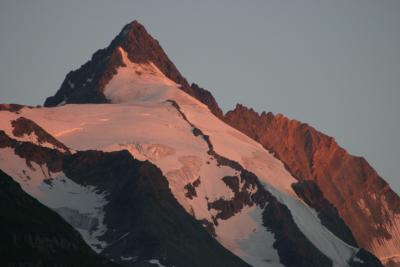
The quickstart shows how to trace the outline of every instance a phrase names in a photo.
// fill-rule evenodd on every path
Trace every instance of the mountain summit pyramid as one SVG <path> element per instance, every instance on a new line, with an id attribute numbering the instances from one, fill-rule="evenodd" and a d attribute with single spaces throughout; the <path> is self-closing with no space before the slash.
<path id="1" fill-rule="evenodd" d="M 177 69 L 173 62 L 170 60 L 163 50 L 158 41 L 151 37 L 144 27 L 144 26 L 135 20 L 123 27 L 121 32 L 114 39 L 107 48 L 98 51 L 93 55 L 91 60 L 85 64 L 78 70 L 70 72 L 55 95 L 46 99 L 44 106 L 49 107 L 58 105 L 61 103 L 107 103 L 108 101 L 103 94 L 103 90 L 106 84 L 111 80 L 117 69 L 122 64 L 121 59 L 118 53 L 118 46 L 125 50 L 131 62 L 140 63 L 147 63 L 151 62 L 168 78 L 180 85 L 180 89 L 199 100 L 208 106 L 215 115 L 221 117 L 222 112 L 214 98 L 209 91 L 205 90 L 194 84 L 190 85 Z"/>

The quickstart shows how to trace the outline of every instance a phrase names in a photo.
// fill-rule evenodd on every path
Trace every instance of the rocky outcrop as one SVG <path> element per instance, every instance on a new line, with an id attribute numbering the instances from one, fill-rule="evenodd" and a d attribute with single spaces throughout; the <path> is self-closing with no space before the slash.
<path id="1" fill-rule="evenodd" d="M 54 146 L 56 148 L 69 152 L 69 149 L 63 144 L 56 139 L 48 133 L 41 127 L 31 120 L 23 117 L 19 117 L 18 119 L 12 121 L 11 124 L 13 128 L 12 132 L 14 136 L 19 137 L 24 137 L 25 135 L 30 136 L 31 134 L 37 137 L 37 141 L 40 145 L 43 144 L 47 143 Z"/>
<path id="2" fill-rule="evenodd" d="M 311 206 L 319 212 L 322 218 L 330 218 L 335 217 L 336 210 L 351 231 L 359 246 L 371 251 L 381 256 L 382 251 L 373 245 L 377 239 L 383 247 L 386 241 L 391 240 L 393 234 L 388 227 L 396 223 L 394 219 L 400 213 L 400 198 L 392 191 L 388 185 L 367 162 L 364 158 L 352 156 L 339 146 L 334 139 L 316 130 L 310 126 L 295 120 L 291 120 L 283 116 L 264 112 L 260 114 L 241 105 L 237 105 L 235 110 L 228 112 L 225 116 L 225 121 L 232 126 L 260 143 L 284 163 L 286 167 L 301 183 L 294 186 L 295 191 Z M 331 230 L 347 242 L 352 243 L 352 237 L 338 218 L 327 225 Z M 331 204 L 334 208 L 328 208 Z"/>
<path id="3" fill-rule="evenodd" d="M 201 181 L 199 177 L 198 179 L 197 179 L 191 183 L 186 184 L 184 187 L 184 188 L 186 191 L 185 195 L 187 198 L 192 199 L 197 196 L 196 188 L 201 184 Z"/>
<path id="4" fill-rule="evenodd" d="M 23 108 L 34 108 L 30 106 L 28 106 L 17 104 L 0 104 L 0 111 L 7 111 L 12 112 L 18 114 L 19 114 L 19 111 Z"/>
<path id="5" fill-rule="evenodd" d="M 28 167 L 32 168 L 32 161 L 40 166 L 45 165 L 49 171 L 54 173 L 62 171 L 62 163 L 61 159 L 65 152 L 61 152 L 58 150 L 39 146 L 35 144 L 28 142 L 24 142 L 18 141 L 9 137 L 4 131 L 0 130 L 0 148 L 10 148 L 14 149 L 15 154 L 24 159 Z"/>
<path id="6" fill-rule="evenodd" d="M 135 20 L 124 27 L 107 48 L 96 51 L 90 60 L 78 69 L 68 73 L 60 88 L 54 96 L 47 98 L 44 105 L 47 107 L 51 107 L 67 103 L 105 103 L 109 102 L 103 94 L 103 90 L 108 83 L 116 73 L 118 67 L 123 66 L 120 53 L 118 51 L 118 47 L 123 48 L 127 53 L 130 60 L 136 63 L 148 63 L 152 62 L 168 78 L 180 85 L 180 89 L 207 105 L 212 112 L 218 117 L 222 117 L 222 112 L 211 93 L 195 84 L 190 85 L 178 70 L 174 64 L 168 57 L 160 45 L 158 41 L 153 38 L 140 23 Z"/>
<path id="7" fill-rule="evenodd" d="M 220 118 L 223 118 L 223 113 L 213 95 L 207 90 L 198 86 L 197 84 L 193 83 L 192 83 L 190 87 L 192 88 L 186 92 L 188 93 L 195 98 L 207 106 L 214 115 Z"/>
<path id="8" fill-rule="evenodd" d="M 56 213 L 43 205 L 23 191 L 19 185 L 15 182 L 6 174 L 0 170 L 0 253 L 1 257 L 0 262 L 0 266 L 30 266 L 34 267 L 57 266 L 63 267 L 82 266 L 91 266 L 95 267 L 99 266 L 120 266 L 106 260 L 93 252 L 76 231 Z"/>
<path id="9" fill-rule="evenodd" d="M 363 266 L 365 267 L 382 266 L 381 262 L 374 256 L 369 252 L 364 249 L 361 248 L 352 259 L 349 263 L 350 266 L 353 267 L 359 267 Z M 389 265 L 384 265 L 387 266 Z"/>

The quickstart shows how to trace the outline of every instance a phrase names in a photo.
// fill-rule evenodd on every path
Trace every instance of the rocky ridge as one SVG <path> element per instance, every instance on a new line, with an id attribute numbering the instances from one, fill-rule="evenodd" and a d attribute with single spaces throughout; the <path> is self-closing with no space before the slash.
<path id="1" fill-rule="evenodd" d="M 283 162 L 287 168 L 300 183 L 292 185 L 298 194 L 311 206 L 317 209 L 321 218 L 326 217 L 331 219 L 333 215 L 344 222 L 342 230 L 331 227 L 333 232 L 346 231 L 348 243 L 354 243 L 353 236 L 358 245 L 382 257 L 388 256 L 374 245 L 377 239 L 381 243 L 398 237 L 388 226 L 396 224 L 395 220 L 400 211 L 400 199 L 389 186 L 368 163 L 364 158 L 351 155 L 337 144 L 334 139 L 320 132 L 308 125 L 295 120 L 291 120 L 280 114 L 265 113 L 259 114 L 250 108 L 238 104 L 234 110 L 228 112 L 224 118 L 225 122 L 244 133 L 261 144 Z M 399 240 L 393 242 L 398 244 Z"/>

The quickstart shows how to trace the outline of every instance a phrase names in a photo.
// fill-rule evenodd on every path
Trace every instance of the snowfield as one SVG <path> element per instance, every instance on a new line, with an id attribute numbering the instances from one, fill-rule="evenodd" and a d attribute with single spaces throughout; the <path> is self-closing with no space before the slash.
<path id="1" fill-rule="evenodd" d="M 117 73 L 105 88 L 104 94 L 113 104 L 90 104 L 68 105 L 51 108 L 22 109 L 19 114 L 6 111 L 0 112 L 0 126 L 9 136 L 14 138 L 10 122 L 21 116 L 32 120 L 71 149 L 76 150 L 87 150 L 92 149 L 111 151 L 126 149 L 138 160 L 148 160 L 159 167 L 168 180 L 171 191 L 186 211 L 199 220 L 205 219 L 212 222 L 216 211 L 208 208 L 208 203 L 221 198 L 228 200 L 233 197 L 233 192 L 221 179 L 226 176 L 238 176 L 237 170 L 227 166 L 219 166 L 218 162 L 207 153 L 209 148 L 204 139 L 193 134 L 193 124 L 209 137 L 216 153 L 237 162 L 259 177 L 261 184 L 290 210 L 295 222 L 307 238 L 323 253 L 334 262 L 334 266 L 348 266 L 347 261 L 358 251 L 339 239 L 323 226 L 317 216 L 316 212 L 297 197 L 291 186 L 296 181 L 285 168 L 283 164 L 259 144 L 243 134 L 227 125 L 214 116 L 205 105 L 179 90 L 179 85 L 170 80 L 153 64 L 136 64 L 129 60 L 125 52 L 120 47 L 120 52 L 126 66 L 119 68 Z M 10 149 L 0 149 L 0 167 L 20 183 L 24 190 L 46 205 L 56 210 L 68 220 L 75 221 L 75 227 L 82 233 L 87 243 L 98 251 L 107 246 L 97 239 L 106 229 L 102 222 L 102 208 L 105 204 L 104 195 L 96 193 L 96 188 L 83 187 L 74 183 L 61 173 L 51 173 L 36 166 L 32 169 Z M 215 228 L 217 240 L 228 249 L 253 266 L 281 266 L 277 252 L 273 247 L 274 237 L 262 224 L 262 210 L 256 206 L 244 208 L 241 212 L 226 220 L 219 220 Z M 185 186 L 197 182 L 196 195 L 189 199 Z M 168 100 L 173 100 L 178 104 L 186 119 L 177 110 Z M 43 179 L 53 177 L 52 187 L 42 181 Z M 99 225 L 93 233 L 90 229 L 94 222 Z"/>

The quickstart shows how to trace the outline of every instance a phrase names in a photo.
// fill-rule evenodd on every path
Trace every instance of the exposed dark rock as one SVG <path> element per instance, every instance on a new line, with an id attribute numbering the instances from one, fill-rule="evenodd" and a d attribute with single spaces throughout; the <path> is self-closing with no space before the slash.
<path id="1" fill-rule="evenodd" d="M 294 190 L 300 198 L 304 200 L 308 205 L 314 208 L 317 212 L 322 224 L 333 232 L 336 236 L 340 238 L 347 243 L 355 247 L 359 247 L 353 236 L 352 232 L 344 222 L 338 213 L 337 209 L 327 200 L 323 196 L 319 188 L 314 181 L 299 181 L 298 183 L 294 183 L 292 186 Z"/>
<path id="2" fill-rule="evenodd" d="M 216 237 L 216 235 L 215 228 L 213 223 L 205 219 L 200 219 L 202 220 L 198 220 L 207 231 L 208 233 L 214 237 Z"/>
<path id="3" fill-rule="evenodd" d="M 382 263 L 372 254 L 364 249 L 361 248 L 353 257 L 349 263 L 350 266 L 353 267 L 383 267 Z"/>
<path id="4" fill-rule="evenodd" d="M 232 190 L 234 194 L 238 194 L 239 193 L 240 185 L 239 178 L 236 176 L 226 176 L 222 178 L 222 179 L 227 186 Z"/>
<path id="5" fill-rule="evenodd" d="M 19 117 L 19 118 L 11 122 L 13 128 L 13 132 L 14 136 L 19 137 L 23 137 L 24 135 L 28 135 L 33 134 L 37 136 L 37 141 L 38 139 L 39 144 L 48 143 L 53 145 L 56 147 L 69 152 L 69 149 L 63 144 L 48 133 L 41 127 L 31 120 L 23 117 Z"/>
<path id="6" fill-rule="evenodd" d="M 185 196 L 189 198 L 190 199 L 194 199 L 192 198 L 197 197 L 196 187 L 197 187 L 201 184 L 200 177 L 198 179 L 191 183 L 188 183 L 188 184 L 184 186 L 184 188 L 186 191 Z"/>
<path id="7" fill-rule="evenodd" d="M 3 130 L 0 130 L 0 148 L 5 148 L 9 147 L 14 148 L 15 146 L 15 145 L 19 142 L 14 139 L 10 138 Z"/>
<path id="8" fill-rule="evenodd" d="M 213 114 L 219 118 L 223 118 L 223 113 L 213 95 L 207 90 L 198 86 L 197 84 L 193 83 L 191 85 L 192 92 L 188 92 L 189 94 L 207 106 Z"/>
<path id="9" fill-rule="evenodd" d="M 62 170 L 62 162 L 61 160 L 64 153 L 54 149 L 39 146 L 29 142 L 21 142 L 11 138 L 7 135 L 4 131 L 0 130 L 0 148 L 13 148 L 16 155 L 17 155 L 25 160 L 28 167 L 33 168 L 31 163 L 33 162 L 41 166 L 45 165 L 49 171 L 54 172 L 58 172 Z"/>
<path id="10" fill-rule="evenodd" d="M 0 265 L 9 267 L 20 266 L 44 267 L 57 266 L 61 267 L 88 266 L 98 267 L 103 266 L 119 266 L 108 261 L 94 253 L 75 230 L 56 213 L 43 205 L 23 191 L 19 185 L 15 182 L 6 174 L 0 169 Z"/>
<path id="11" fill-rule="evenodd" d="M 197 179 L 192 183 L 195 188 L 199 186 L 201 183 L 200 177 Z"/>
<path id="12" fill-rule="evenodd" d="M 0 111 L 7 111 L 12 112 L 18 114 L 21 109 L 26 107 L 27 108 L 32 108 L 34 107 L 24 105 L 16 104 L 0 104 Z"/>
<path id="13" fill-rule="evenodd" d="M 208 210 L 213 209 L 219 211 L 215 217 L 216 220 L 226 220 L 230 218 L 241 211 L 246 206 L 250 207 L 256 205 L 257 205 L 261 208 L 264 208 L 268 200 L 275 199 L 270 193 L 266 191 L 262 185 L 258 182 L 257 178 L 253 174 L 246 171 L 243 171 L 240 176 L 241 180 L 242 186 L 241 190 L 235 186 L 231 187 L 231 185 L 239 185 L 239 178 L 234 176 L 224 177 L 223 180 L 229 188 L 230 187 L 235 196 L 232 199 L 228 200 L 221 198 L 212 202 L 208 202 Z M 255 189 L 256 193 L 251 193 L 251 189 Z"/>

